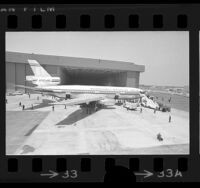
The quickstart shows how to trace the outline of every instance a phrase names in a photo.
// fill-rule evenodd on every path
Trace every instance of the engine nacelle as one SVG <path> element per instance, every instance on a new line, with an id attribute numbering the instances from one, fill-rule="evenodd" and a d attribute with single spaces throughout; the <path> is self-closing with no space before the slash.
<path id="1" fill-rule="evenodd" d="M 37 77 L 33 76 L 26 76 L 26 81 L 37 81 Z"/>
<path id="2" fill-rule="evenodd" d="M 65 94 L 65 100 L 70 99 L 72 98 L 71 94 Z"/>
<path id="3" fill-rule="evenodd" d="M 46 77 L 30 76 L 26 76 L 26 81 L 30 81 L 34 84 L 40 86 L 52 86 L 60 84 L 60 77 Z"/>
<path id="4" fill-rule="evenodd" d="M 115 100 L 119 99 L 119 95 L 117 93 L 114 97 Z"/>

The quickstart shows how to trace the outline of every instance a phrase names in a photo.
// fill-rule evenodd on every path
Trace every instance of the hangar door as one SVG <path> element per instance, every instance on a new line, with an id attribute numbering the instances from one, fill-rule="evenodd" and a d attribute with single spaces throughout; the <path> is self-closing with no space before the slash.
<path id="1" fill-rule="evenodd" d="M 65 68 L 61 68 L 60 70 L 61 84 L 72 85 L 90 85 L 109 86 L 126 86 L 126 72 L 120 72 L 104 70 L 85 69 Z"/>
<path id="2" fill-rule="evenodd" d="M 12 63 L 6 62 L 6 92 L 11 92 L 15 91 L 15 63 Z"/>

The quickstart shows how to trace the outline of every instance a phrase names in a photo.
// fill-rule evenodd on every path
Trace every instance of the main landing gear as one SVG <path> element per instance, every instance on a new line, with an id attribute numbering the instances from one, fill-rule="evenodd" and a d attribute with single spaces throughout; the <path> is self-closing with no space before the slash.
<path id="1" fill-rule="evenodd" d="M 88 114 L 91 114 L 97 111 L 98 111 L 99 108 L 101 108 L 101 104 L 99 104 L 96 102 L 90 102 L 89 104 L 85 104 L 85 103 L 81 105 L 81 108 L 86 110 L 87 115 Z"/>

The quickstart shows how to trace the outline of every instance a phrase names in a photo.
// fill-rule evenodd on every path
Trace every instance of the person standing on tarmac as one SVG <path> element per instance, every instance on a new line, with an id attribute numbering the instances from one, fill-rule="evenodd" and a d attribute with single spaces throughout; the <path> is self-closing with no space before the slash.
<path id="1" fill-rule="evenodd" d="M 171 115 L 169 115 L 169 123 L 171 123 Z"/>
<path id="2" fill-rule="evenodd" d="M 163 141 L 162 135 L 159 133 L 157 135 L 157 140 L 159 141 Z"/>

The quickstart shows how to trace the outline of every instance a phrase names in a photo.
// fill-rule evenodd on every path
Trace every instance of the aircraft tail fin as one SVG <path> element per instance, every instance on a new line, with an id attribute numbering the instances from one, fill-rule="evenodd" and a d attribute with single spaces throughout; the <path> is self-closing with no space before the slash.
<path id="1" fill-rule="evenodd" d="M 51 77 L 51 75 L 39 64 L 36 60 L 32 60 L 28 59 L 29 64 L 33 72 L 36 77 Z"/>

